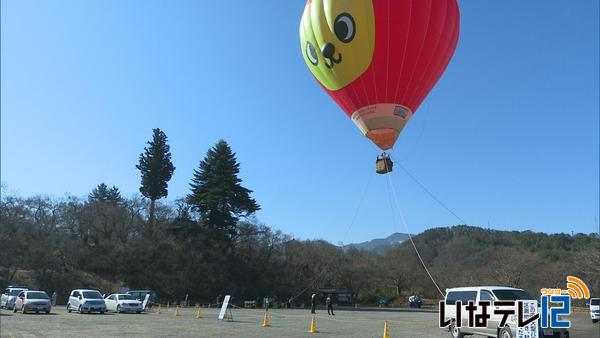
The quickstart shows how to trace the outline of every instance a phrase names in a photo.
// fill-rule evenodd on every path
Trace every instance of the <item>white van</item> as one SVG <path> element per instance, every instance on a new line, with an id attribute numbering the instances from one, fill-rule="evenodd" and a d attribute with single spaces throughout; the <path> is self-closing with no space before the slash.
<path id="1" fill-rule="evenodd" d="M 89 313 L 93 312 L 98 312 L 101 314 L 105 313 L 107 310 L 105 302 L 102 296 L 99 291 L 95 290 L 80 289 L 76 289 L 71 292 L 67 305 L 67 310 L 69 313 L 74 310 L 78 311 L 80 314 L 85 312 Z"/>
<path id="2" fill-rule="evenodd" d="M 498 327 L 503 316 L 494 314 L 494 301 L 537 300 L 522 289 L 499 286 L 478 286 L 476 287 L 464 287 L 447 289 L 445 299 L 445 320 L 450 320 L 454 321 L 456 318 L 456 310 L 455 305 L 458 300 L 462 301 L 461 319 L 462 327 L 457 327 L 453 321 L 449 328 L 452 337 L 457 338 L 463 337 L 467 334 L 476 334 L 490 337 L 505 338 L 510 338 L 517 337 L 517 315 L 509 315 L 505 326 L 501 328 Z M 468 327 L 468 313 L 464 308 L 470 300 L 477 304 L 479 301 L 490 301 L 491 305 L 488 309 L 489 318 L 487 323 L 487 327 Z M 568 332 L 563 329 L 540 329 L 539 333 L 539 337 L 568 337 Z M 478 309 L 475 314 L 480 314 L 482 310 Z"/>
<path id="3" fill-rule="evenodd" d="M 598 322 L 600 319 L 600 298 L 590 298 L 588 303 L 586 304 L 589 306 L 591 319 L 594 323 Z"/>

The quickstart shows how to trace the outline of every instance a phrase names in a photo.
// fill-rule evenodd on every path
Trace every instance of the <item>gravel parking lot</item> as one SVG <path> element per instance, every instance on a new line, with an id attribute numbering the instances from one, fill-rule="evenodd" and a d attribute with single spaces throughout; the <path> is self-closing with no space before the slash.
<path id="1" fill-rule="evenodd" d="M 314 335 L 307 332 L 310 324 L 310 316 L 307 310 L 270 310 L 270 328 L 262 328 L 263 310 L 233 309 L 234 322 L 222 322 L 217 320 L 218 309 L 202 309 L 203 319 L 195 319 L 195 308 L 182 309 L 181 316 L 174 316 L 175 309 L 162 309 L 160 316 L 153 313 L 139 314 L 89 314 L 67 313 L 63 307 L 56 307 L 50 315 L 42 315 L 13 313 L 3 310 L 0 316 L 0 337 L 181 337 L 307 337 L 312 336 L 335 337 L 382 337 L 384 320 L 389 320 L 389 332 L 391 337 L 437 337 L 450 338 L 450 333 L 437 328 L 437 313 L 411 312 L 353 311 L 338 310 L 335 317 L 330 317 L 323 311 L 318 311 L 317 326 L 319 333 Z M 578 313 L 571 317 L 572 323 L 571 338 L 581 338 L 600 337 L 600 324 L 592 324 L 586 313 Z"/>

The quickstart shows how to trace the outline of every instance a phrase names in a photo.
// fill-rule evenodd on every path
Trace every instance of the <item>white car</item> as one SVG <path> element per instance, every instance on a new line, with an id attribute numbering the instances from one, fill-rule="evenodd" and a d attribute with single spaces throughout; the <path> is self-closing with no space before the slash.
<path id="1" fill-rule="evenodd" d="M 590 298 L 588 305 L 590 310 L 590 314 L 591 318 L 594 323 L 598 322 L 600 319 L 600 298 Z"/>
<path id="2" fill-rule="evenodd" d="M 10 287 L 6 288 L 5 293 L 0 296 L 0 307 L 5 308 L 10 310 L 14 308 L 15 303 L 17 296 L 23 291 L 25 291 L 29 290 L 25 287 L 19 286 L 8 286 Z"/>
<path id="3" fill-rule="evenodd" d="M 112 294 L 104 299 L 108 311 L 115 311 L 119 313 L 124 312 L 132 312 L 141 313 L 143 310 L 143 306 L 141 301 L 135 299 L 132 295 L 127 294 Z"/>
<path id="4" fill-rule="evenodd" d="M 466 335 L 475 334 L 491 337 L 506 338 L 510 338 L 517 337 L 517 321 L 518 319 L 516 315 L 509 315 L 504 327 L 498 327 L 503 316 L 499 314 L 494 314 L 494 302 L 499 301 L 537 300 L 522 289 L 499 286 L 478 286 L 476 287 L 466 287 L 446 289 L 445 304 L 445 320 L 452 320 L 449 329 L 453 338 L 461 338 Z M 488 310 L 489 317 L 486 327 L 468 327 L 468 321 L 469 315 L 465 308 L 469 301 L 471 301 L 477 304 L 481 301 L 488 301 L 492 303 Z M 539 329 L 539 337 L 568 337 L 568 332 L 564 329 Z M 456 310 L 455 303 L 460 300 L 463 305 L 461 310 L 462 326 L 459 328 L 454 321 L 456 318 Z M 480 314 L 482 309 L 478 309 L 475 314 Z"/>
<path id="5" fill-rule="evenodd" d="M 106 305 L 102 296 L 99 291 L 95 290 L 83 289 L 76 289 L 71 292 L 67 305 L 67 310 L 69 313 L 74 310 L 78 311 L 80 313 L 85 313 L 98 312 L 102 314 L 107 311 Z"/>
<path id="6" fill-rule="evenodd" d="M 46 292 L 42 291 L 30 291 L 22 291 L 16 299 L 13 311 L 14 312 L 20 311 L 24 314 L 28 312 L 33 312 L 37 313 L 42 312 L 49 314 L 51 310 L 51 302 Z"/>

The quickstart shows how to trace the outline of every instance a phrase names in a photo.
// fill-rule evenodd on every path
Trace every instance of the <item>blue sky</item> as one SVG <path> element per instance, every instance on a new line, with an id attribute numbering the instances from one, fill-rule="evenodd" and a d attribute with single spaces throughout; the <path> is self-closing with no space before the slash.
<path id="1" fill-rule="evenodd" d="M 222 138 L 229 142 L 241 163 L 241 177 L 263 208 L 257 215 L 262 222 L 300 238 L 324 238 L 335 243 L 362 241 L 405 230 L 391 211 L 386 177 L 374 174 L 374 160 L 378 152 L 315 82 L 302 60 L 298 38 L 298 25 L 305 1 L 44 1 L 4 0 L 1 6 L 1 181 L 22 195 L 48 194 L 59 198 L 68 193 L 84 197 L 99 182 L 116 185 L 126 197 L 138 192 L 140 178 L 135 166 L 139 155 L 156 126 L 168 135 L 176 171 L 170 184 L 168 201 L 187 194 L 192 173 L 209 148 Z M 468 224 L 499 229 L 591 233 L 599 213 L 599 3 L 595 0 L 565 1 L 470 1 L 460 1 L 461 31 L 458 48 L 449 67 L 402 134 L 392 156 Z M 411 232 L 460 223 L 399 169 L 391 177 Z M 364 193 L 363 207 L 356 211 Z"/>

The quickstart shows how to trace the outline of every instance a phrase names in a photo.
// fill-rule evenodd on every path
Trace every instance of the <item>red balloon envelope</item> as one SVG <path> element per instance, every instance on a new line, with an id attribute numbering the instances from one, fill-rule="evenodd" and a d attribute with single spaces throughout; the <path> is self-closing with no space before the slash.
<path id="1" fill-rule="evenodd" d="M 459 31 L 459 10 L 456 0 L 308 0 L 300 25 L 300 42 L 306 64 L 319 83 L 346 113 L 367 137 L 383 150 L 391 148 L 404 127 L 445 70 L 456 48 Z"/>

